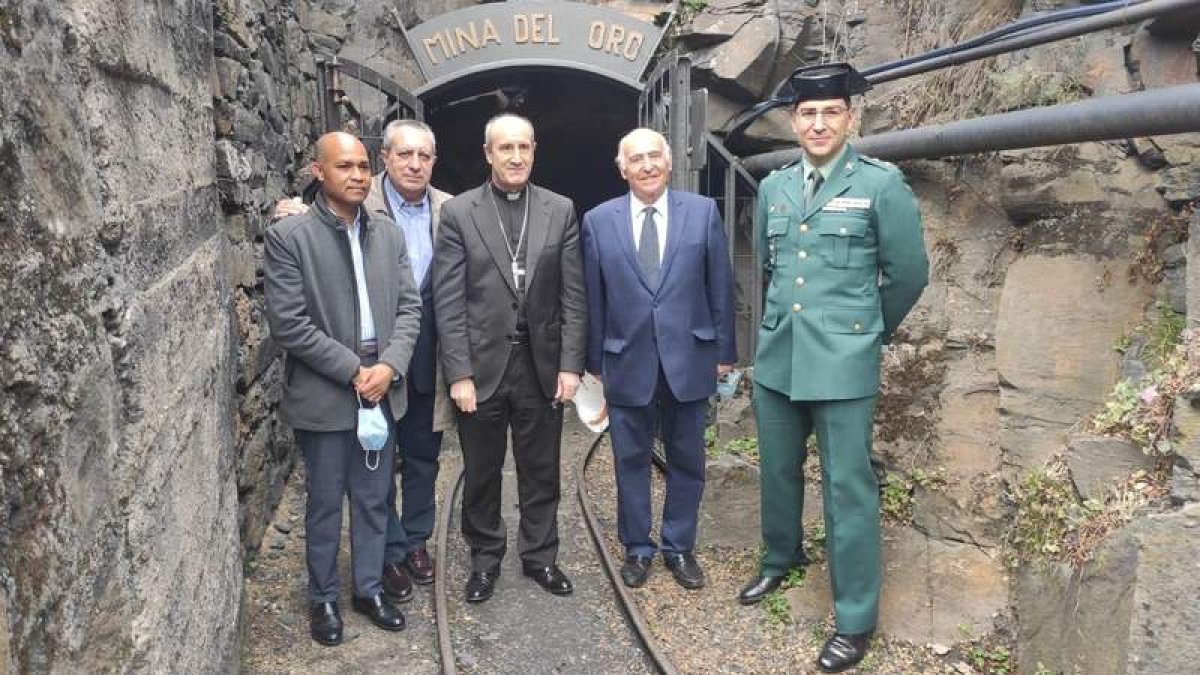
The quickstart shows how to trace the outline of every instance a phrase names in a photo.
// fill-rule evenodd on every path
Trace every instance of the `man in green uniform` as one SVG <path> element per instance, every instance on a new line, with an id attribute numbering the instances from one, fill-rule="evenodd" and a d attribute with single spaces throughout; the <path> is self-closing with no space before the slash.
<path id="1" fill-rule="evenodd" d="M 849 100 L 871 85 L 848 64 L 829 64 L 796 70 L 780 91 L 792 108 L 792 127 L 805 154 L 802 161 L 774 172 L 760 184 L 755 221 L 759 257 L 768 283 L 755 365 L 754 401 L 761 459 L 762 535 L 766 548 L 758 575 L 738 594 L 741 604 L 754 604 L 779 587 L 790 569 L 808 562 L 802 547 L 803 468 L 808 437 L 815 432 L 820 454 L 826 538 L 837 630 L 826 643 L 817 661 L 823 672 L 843 671 L 862 659 L 876 625 L 880 588 L 880 534 L 878 484 L 870 462 L 873 413 L 880 382 L 881 351 L 926 286 L 928 265 L 917 203 L 900 170 L 887 163 L 860 155 L 845 141 L 856 117 Z"/>

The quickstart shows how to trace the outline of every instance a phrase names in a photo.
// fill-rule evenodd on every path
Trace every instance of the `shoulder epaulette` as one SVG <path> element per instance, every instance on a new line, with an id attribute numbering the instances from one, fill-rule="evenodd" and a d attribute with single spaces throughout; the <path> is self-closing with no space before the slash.
<path id="1" fill-rule="evenodd" d="M 865 155 L 859 155 L 859 159 L 865 163 L 870 164 L 889 171 L 900 172 L 899 168 L 894 164 L 881 159 Z"/>

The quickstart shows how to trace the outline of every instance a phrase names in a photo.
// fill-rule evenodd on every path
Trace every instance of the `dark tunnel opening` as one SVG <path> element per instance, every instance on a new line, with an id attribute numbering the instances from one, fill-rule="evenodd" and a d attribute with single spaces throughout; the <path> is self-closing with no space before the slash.
<path id="1" fill-rule="evenodd" d="M 426 118 L 438 138 L 438 157 L 432 184 L 455 195 L 485 182 L 490 172 L 483 156 L 483 132 L 486 120 L 503 111 L 527 116 L 535 126 L 537 144 L 532 182 L 573 199 L 579 214 L 627 189 L 614 164 L 618 139 L 636 126 L 637 92 L 628 86 L 584 72 L 559 68 L 525 66 L 466 76 L 424 95 Z"/>

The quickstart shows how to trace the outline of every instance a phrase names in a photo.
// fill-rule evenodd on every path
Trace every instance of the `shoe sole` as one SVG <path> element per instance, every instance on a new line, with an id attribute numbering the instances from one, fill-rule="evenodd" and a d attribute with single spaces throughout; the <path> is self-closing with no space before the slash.
<path id="1" fill-rule="evenodd" d="M 406 622 L 402 623 L 398 626 L 394 626 L 381 624 L 375 621 L 373 617 L 366 611 L 364 611 L 352 606 L 352 610 L 366 618 L 371 624 L 380 629 L 390 632 L 398 632 L 404 630 L 406 627 Z"/>
<path id="2" fill-rule="evenodd" d="M 745 598 L 741 596 L 738 597 L 738 601 L 740 605 L 745 606 L 753 606 L 758 604 L 765 598 L 767 594 L 765 594 L 752 598 Z"/>
<path id="3" fill-rule="evenodd" d="M 414 594 L 410 591 L 407 596 L 400 596 L 394 595 L 390 593 L 385 590 L 383 592 L 386 598 L 396 603 L 404 604 L 410 602 L 413 598 Z"/>
<path id="4" fill-rule="evenodd" d="M 328 647 L 341 645 L 343 641 L 343 638 L 338 638 L 335 640 L 324 640 L 310 634 L 310 636 L 314 641 L 323 646 L 328 646 Z"/>
<path id="5" fill-rule="evenodd" d="M 492 597 L 492 593 L 490 592 L 486 595 L 474 598 L 469 596 L 465 598 L 466 603 L 475 604 L 481 603 L 486 601 Z"/>
<path id="6" fill-rule="evenodd" d="M 431 574 L 428 578 L 424 578 L 419 575 L 420 574 L 406 562 L 402 564 L 408 572 L 413 583 L 423 586 L 433 584 L 435 580 L 435 574 Z"/>

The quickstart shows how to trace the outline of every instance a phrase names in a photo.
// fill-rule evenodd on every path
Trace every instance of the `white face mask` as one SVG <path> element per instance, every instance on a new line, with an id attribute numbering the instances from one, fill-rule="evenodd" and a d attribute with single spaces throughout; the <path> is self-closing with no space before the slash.
<path id="1" fill-rule="evenodd" d="M 378 404 L 372 408 L 363 407 L 363 403 L 360 396 L 358 413 L 357 438 L 365 453 L 365 463 L 368 470 L 373 471 L 377 469 L 380 461 L 381 452 L 387 444 L 389 437 L 389 426 L 382 410 L 382 404 Z M 374 453 L 374 462 L 372 462 L 372 453 Z"/>

